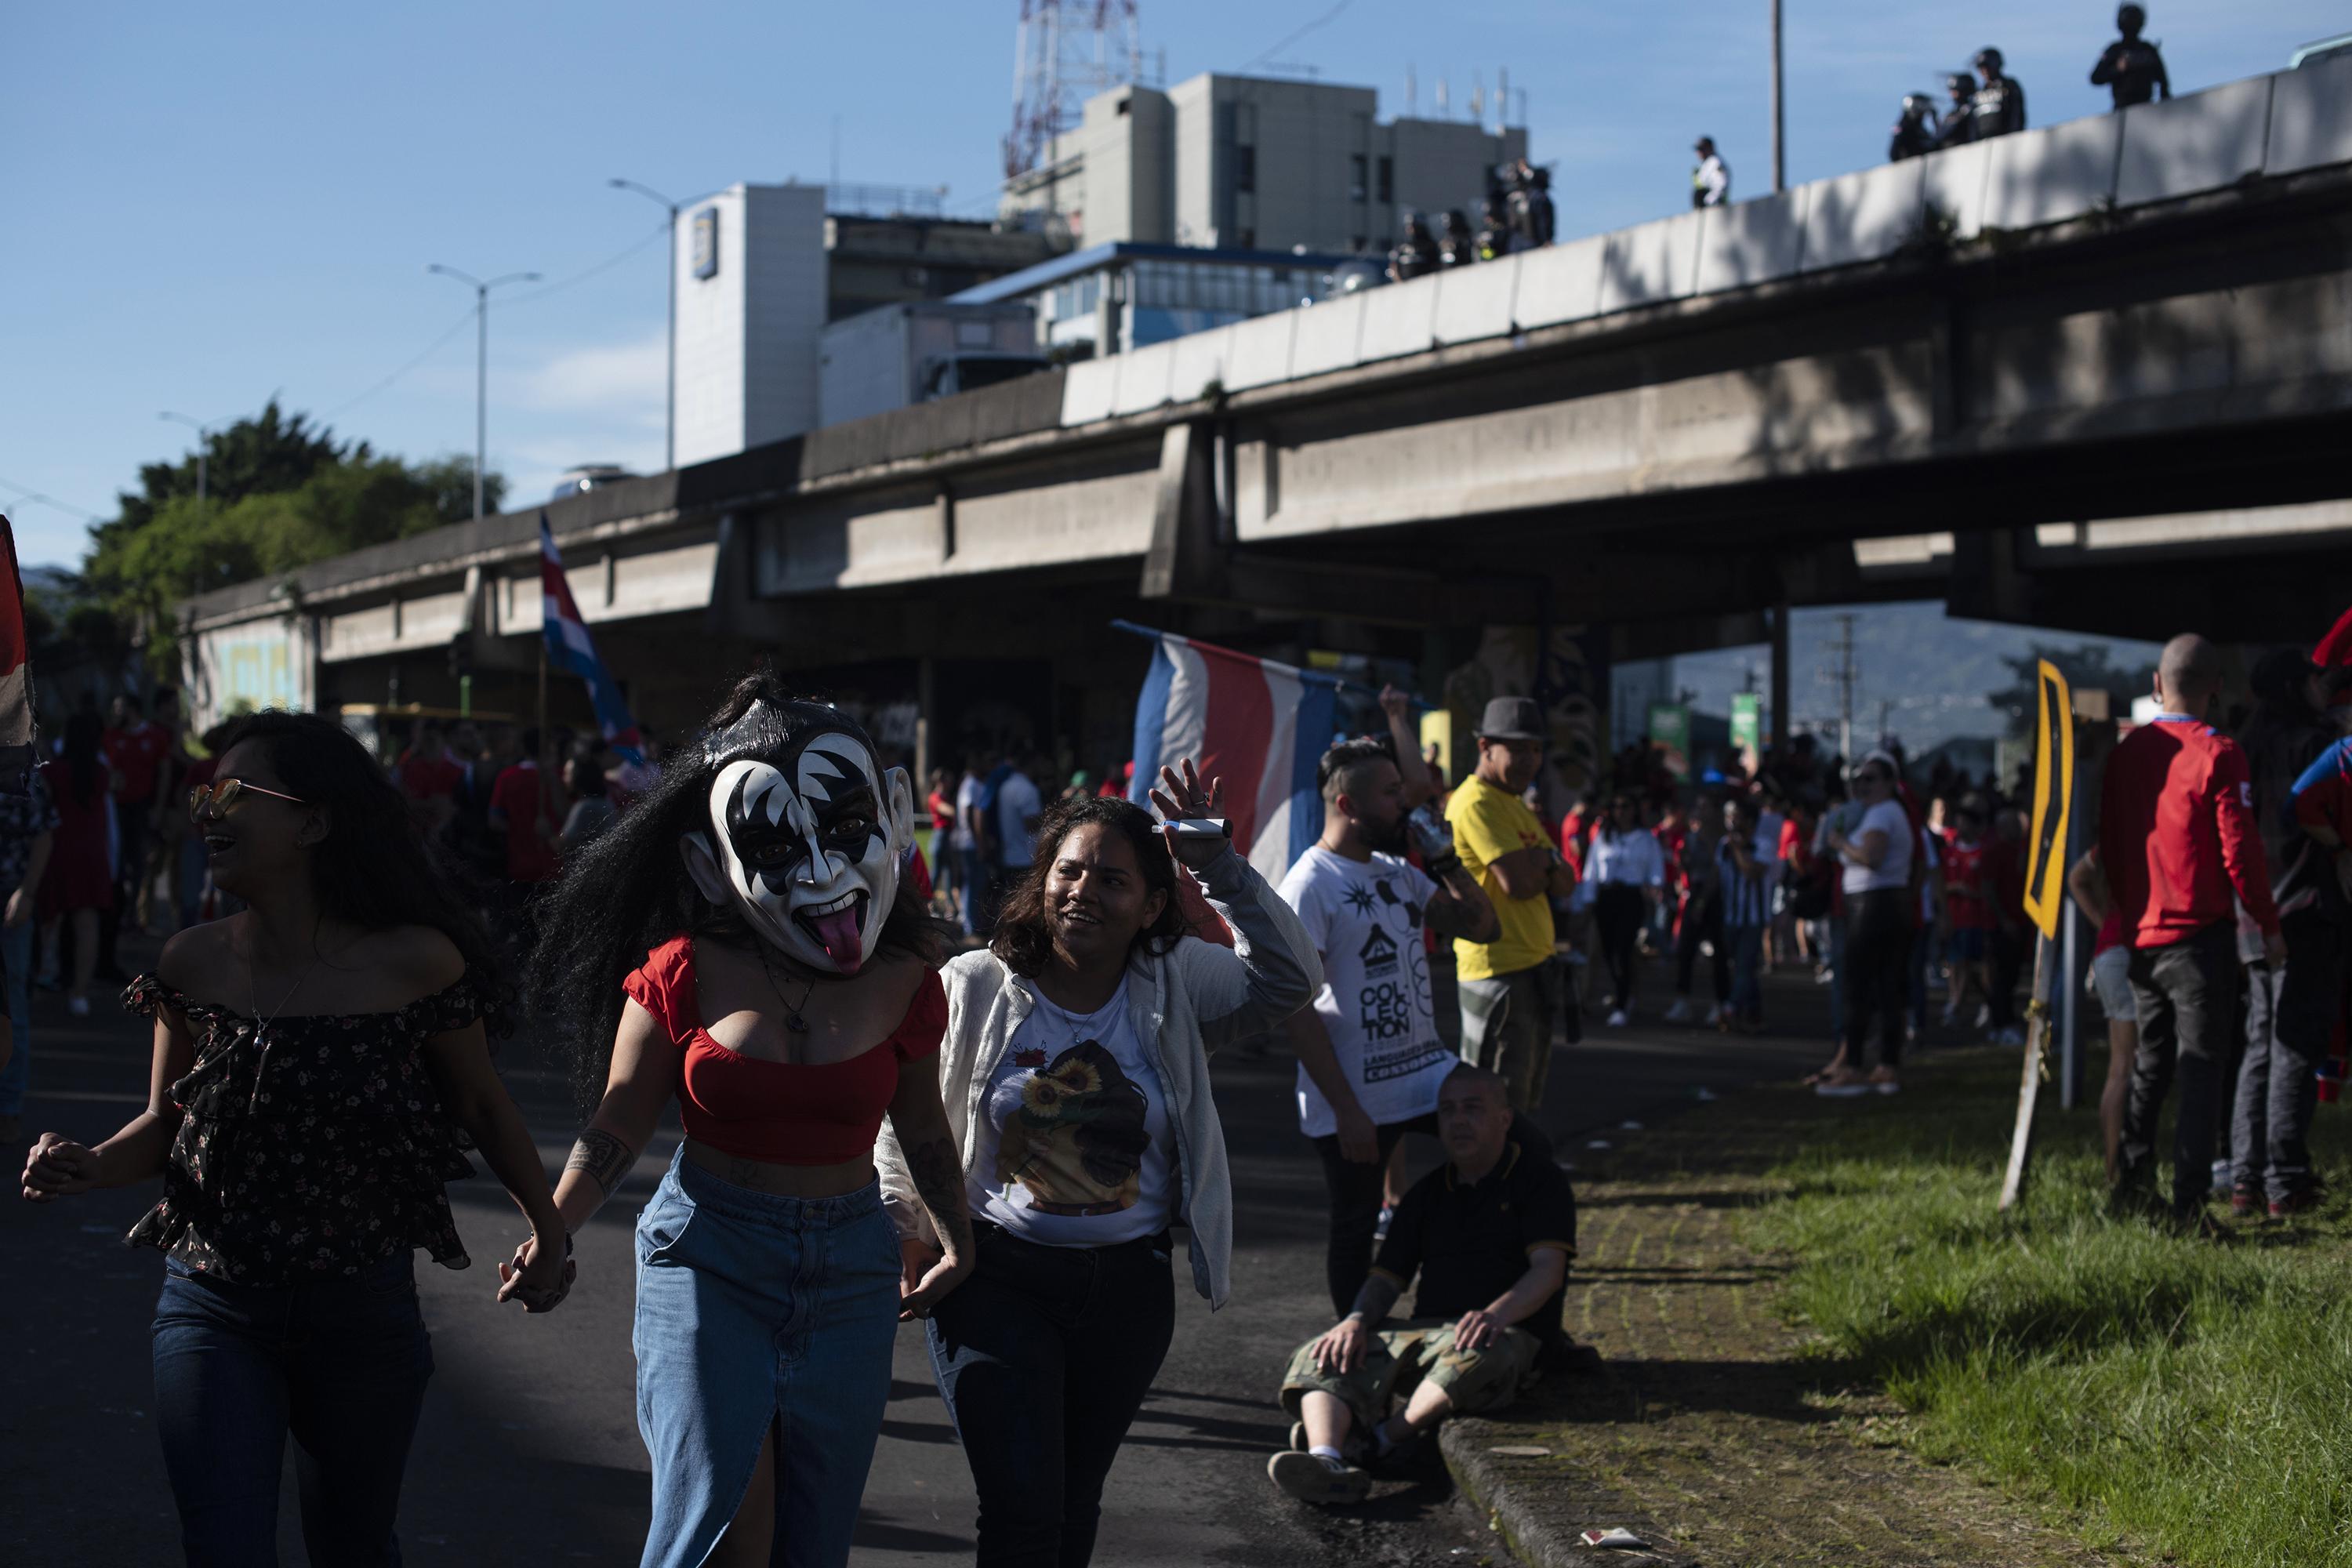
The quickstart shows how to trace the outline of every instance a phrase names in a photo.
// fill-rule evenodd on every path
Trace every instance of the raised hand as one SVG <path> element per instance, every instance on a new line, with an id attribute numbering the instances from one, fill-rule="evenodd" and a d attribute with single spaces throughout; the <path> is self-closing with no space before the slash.
<path id="1" fill-rule="evenodd" d="M 1150 798 L 1165 821 L 1221 817 L 1224 814 L 1221 778 L 1211 778 L 1203 787 L 1193 759 L 1181 759 L 1181 774 L 1174 767 L 1163 766 L 1160 771 L 1161 787 L 1150 791 Z M 1171 854 L 1181 864 L 1196 871 L 1230 847 L 1227 841 L 1213 837 L 1180 837 L 1171 829 L 1167 831 Z"/>

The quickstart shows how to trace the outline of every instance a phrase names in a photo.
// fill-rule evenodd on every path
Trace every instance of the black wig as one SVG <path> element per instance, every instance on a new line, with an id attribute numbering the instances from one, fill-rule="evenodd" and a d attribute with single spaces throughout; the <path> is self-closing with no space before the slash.
<path id="1" fill-rule="evenodd" d="M 679 840 L 688 834 L 710 831 L 708 799 L 712 781 L 730 761 L 783 746 L 815 726 L 848 732 L 876 751 L 863 728 L 835 709 L 789 695 L 764 663 L 738 682 L 699 736 L 666 755 L 659 781 L 594 840 L 571 855 L 540 906 L 531 973 L 537 1006 L 552 1023 L 583 1104 L 592 1108 L 603 1094 L 625 1000 L 621 982 L 656 947 L 681 933 L 740 945 L 756 940 L 733 908 L 713 905 L 696 887 L 679 853 Z M 937 964 L 944 958 L 943 926 L 929 915 L 902 868 L 898 897 L 882 927 L 881 946 Z"/>

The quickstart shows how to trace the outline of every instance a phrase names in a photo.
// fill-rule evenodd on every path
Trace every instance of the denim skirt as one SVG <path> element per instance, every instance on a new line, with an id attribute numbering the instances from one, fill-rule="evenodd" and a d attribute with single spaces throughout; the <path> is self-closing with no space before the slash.
<path id="1" fill-rule="evenodd" d="M 685 1161 L 682 1146 L 636 1226 L 637 1289 L 634 1338 L 639 1426 L 651 1458 L 654 1494 L 643 1568 L 691 1568 L 704 1562 L 740 1508 L 771 1425 L 778 1428 L 774 1563 L 799 1568 L 837 1568 L 845 1562 L 888 1393 L 901 1266 L 895 1229 L 881 1208 L 877 1184 L 840 1198 L 794 1199 L 741 1188 Z"/>

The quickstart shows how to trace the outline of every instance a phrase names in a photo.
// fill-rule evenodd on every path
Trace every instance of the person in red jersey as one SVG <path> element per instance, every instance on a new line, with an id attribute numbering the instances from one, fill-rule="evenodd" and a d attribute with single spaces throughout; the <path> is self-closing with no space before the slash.
<path id="1" fill-rule="evenodd" d="M 509 882 L 531 886 L 552 879 L 558 869 L 559 821 L 549 785 L 543 779 L 539 763 L 540 731 L 535 727 L 522 732 L 523 755 L 499 773 L 491 794 L 488 817 L 490 829 L 506 837 L 506 873 Z"/>
<path id="2" fill-rule="evenodd" d="M 451 751 L 444 727 L 436 720 L 425 717 L 417 724 L 414 746 L 399 759 L 395 771 L 396 781 L 426 837 L 437 837 L 456 811 L 456 795 L 465 777 L 465 763 Z"/>
<path id="3" fill-rule="evenodd" d="M 2236 743 L 2204 722 L 2221 683 L 2219 654 L 2205 638 L 2190 634 L 2174 637 L 2163 649 L 2154 685 L 2161 713 L 2123 741 L 2108 763 L 2103 785 L 2099 845 L 2121 935 L 2133 951 L 2129 973 L 2140 1037 L 2124 1119 L 2114 1200 L 2119 1208 L 2150 1207 L 2155 1202 L 2155 1133 L 2163 1102 L 2178 1077 L 2181 1094 L 2174 1134 L 2172 1216 L 2183 1225 L 2198 1220 L 2207 1195 L 2221 1099 L 2219 1070 L 2236 1016 L 2235 905 L 2242 902 L 2262 931 L 2270 963 L 2283 964 L 2285 953 L 2261 837 L 2253 817 L 2249 767 Z"/>

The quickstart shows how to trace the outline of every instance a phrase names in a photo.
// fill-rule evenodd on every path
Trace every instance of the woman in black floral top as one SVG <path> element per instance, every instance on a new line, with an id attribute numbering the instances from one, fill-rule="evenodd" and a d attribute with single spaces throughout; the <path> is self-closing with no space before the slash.
<path id="1" fill-rule="evenodd" d="M 483 932 L 434 869 L 401 795 L 353 737 L 319 717 L 267 711 L 241 722 L 228 738 L 215 781 L 193 800 L 216 885 L 247 901 L 243 913 L 182 931 L 124 994 L 126 1006 L 154 1020 L 150 1108 L 94 1150 L 43 1133 L 26 1165 L 23 1193 L 35 1202 L 163 1176 L 163 1196 L 128 1239 L 165 1252 L 167 1273 L 153 1331 L 158 1424 L 191 1564 L 273 1562 L 280 1458 L 289 1433 L 297 1445 L 304 1533 L 312 1563 L 395 1563 L 398 1485 L 433 1363 L 414 1287 L 414 1248 L 453 1268 L 468 1264 L 442 1184 L 469 1173 L 468 1139 L 530 1219 L 536 1244 L 520 1271 L 502 1268 L 498 1299 L 550 1310 L 569 1287 L 568 1245 L 535 1144 L 493 1070 L 487 1037 L 508 1027 Z"/>

